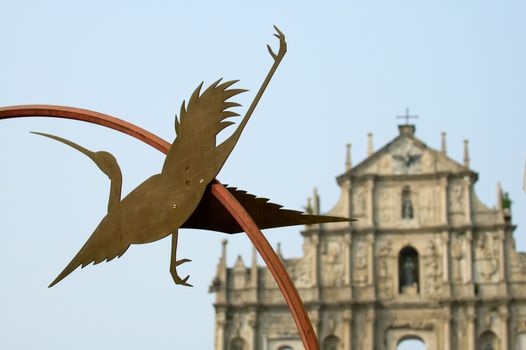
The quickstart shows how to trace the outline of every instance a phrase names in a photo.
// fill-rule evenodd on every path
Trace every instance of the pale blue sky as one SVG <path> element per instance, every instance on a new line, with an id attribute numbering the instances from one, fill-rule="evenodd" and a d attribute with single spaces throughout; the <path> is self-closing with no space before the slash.
<path id="1" fill-rule="evenodd" d="M 254 5 L 247 1 L 202 1 L 197 5 L 172 1 L 0 1 L 0 105 L 43 103 L 83 107 L 123 118 L 172 141 L 174 136 L 174 113 L 200 82 L 210 83 L 221 77 L 241 80 L 238 86 L 252 90 L 239 99 L 247 105 L 272 63 L 265 44 L 277 45 L 272 26 L 276 23 L 287 36 L 289 51 L 237 146 L 219 176 L 220 180 L 298 210 L 317 185 L 325 212 L 336 202 L 339 193 L 334 178 L 344 170 L 344 145 L 351 141 L 354 164 L 365 158 L 367 132 L 373 132 L 376 149 L 397 136 L 397 116 L 408 107 L 421 118 L 416 121 L 417 136 L 431 147 L 440 147 L 440 131 L 448 132 L 448 154 L 461 162 L 464 137 L 470 139 L 471 165 L 481 175 L 475 189 L 485 205 L 496 205 L 496 184 L 499 180 L 512 197 L 518 249 L 526 250 L 524 234 L 526 202 L 521 188 L 525 157 L 526 73 L 526 7 L 522 1 L 375 1 L 361 2 L 267 1 Z M 0 122 L 2 220 L 0 226 L 3 242 L 0 246 L 0 348 L 13 349 L 172 349 L 177 348 L 210 349 L 213 345 L 213 296 L 206 293 L 219 257 L 222 234 L 186 230 L 180 236 L 180 256 L 194 259 L 180 270 L 190 274 L 194 288 L 175 287 L 168 273 L 170 240 L 132 247 L 122 259 L 77 271 L 51 290 L 46 287 L 83 244 L 106 211 L 109 180 L 84 156 L 55 142 L 28 133 L 33 130 L 58 134 L 93 150 L 108 150 L 116 156 L 123 170 L 125 194 L 162 167 L 163 155 L 128 137 L 92 125 L 58 120 L 31 119 Z M 267 232 L 272 244 L 282 240 L 285 256 L 301 255 L 300 227 Z M 250 243 L 242 234 L 229 239 L 229 261 L 231 265 L 238 253 L 250 262 Z"/>

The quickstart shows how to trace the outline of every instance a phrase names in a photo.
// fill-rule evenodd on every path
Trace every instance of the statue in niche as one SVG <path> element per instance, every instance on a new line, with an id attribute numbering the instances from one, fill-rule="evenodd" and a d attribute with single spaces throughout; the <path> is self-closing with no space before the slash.
<path id="1" fill-rule="evenodd" d="M 459 235 L 458 237 L 453 244 L 451 253 L 453 258 L 456 260 L 455 269 L 455 280 L 459 281 L 463 279 L 462 272 L 462 267 L 463 261 L 465 257 L 464 250 L 464 239 L 463 235 Z"/>
<path id="2" fill-rule="evenodd" d="M 411 191 L 409 186 L 405 186 L 403 189 L 402 194 L 402 218 L 405 219 L 413 219 L 413 207 L 411 199 Z"/>
<path id="3" fill-rule="evenodd" d="M 494 350 L 494 348 L 492 344 L 488 342 L 484 347 L 483 350 Z"/>
<path id="4" fill-rule="evenodd" d="M 403 264 L 403 274 L 404 278 L 402 286 L 406 287 L 407 286 L 413 286 L 416 282 L 415 275 L 416 271 L 416 267 L 414 262 L 412 258 L 410 257 L 406 257 Z"/>
<path id="5" fill-rule="evenodd" d="M 418 253 L 412 246 L 407 246 L 400 251 L 398 260 L 399 272 L 399 293 L 404 294 L 415 295 L 419 293 L 420 286 L 419 277 L 419 257 Z"/>

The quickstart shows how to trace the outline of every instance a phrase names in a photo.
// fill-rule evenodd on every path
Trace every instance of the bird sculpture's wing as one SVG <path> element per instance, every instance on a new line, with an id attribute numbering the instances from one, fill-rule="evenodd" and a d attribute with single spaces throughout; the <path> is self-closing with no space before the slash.
<path id="1" fill-rule="evenodd" d="M 145 240 L 137 241 L 137 237 L 127 233 L 133 232 L 134 227 L 130 227 L 133 215 L 144 218 L 146 217 L 140 213 L 134 212 L 130 213 L 121 207 L 117 209 L 109 211 L 96 228 L 92 234 L 71 261 L 49 286 L 51 287 L 63 279 L 80 266 L 83 268 L 91 263 L 98 264 L 104 261 L 110 261 L 123 255 L 132 244 L 145 243 Z M 165 210 L 148 210 L 149 214 L 153 217 L 166 220 L 168 215 Z M 160 180 L 160 174 L 155 174 L 143 182 L 144 187 L 148 187 L 152 184 L 156 185 Z M 163 232 L 158 229 L 148 232 L 149 234 L 162 236 Z M 146 206 L 148 206 L 147 201 L 144 201 Z"/>
<path id="2" fill-rule="evenodd" d="M 35 134 L 53 139 L 69 146 L 84 154 L 89 158 L 110 178 L 111 182 L 110 195 L 108 207 L 108 215 L 104 218 L 88 240 L 68 265 L 50 285 L 50 287 L 54 285 L 64 278 L 80 266 L 84 267 L 92 262 L 97 264 L 105 260 L 109 261 L 123 254 L 133 242 L 127 240 L 123 235 L 119 225 L 110 225 L 109 221 L 120 222 L 122 214 L 120 209 L 119 211 L 122 179 L 120 168 L 115 158 L 110 153 L 103 151 L 93 152 L 69 140 L 53 135 L 43 133 L 33 132 Z M 156 176 L 152 176 L 148 181 L 155 181 Z"/>
<path id="3" fill-rule="evenodd" d="M 104 261 L 110 261 L 123 255 L 132 243 L 122 239 L 115 239 L 118 238 L 122 238 L 121 230 L 118 230 L 113 224 L 114 230 L 106 230 L 105 223 L 108 219 L 108 216 L 106 216 L 83 246 L 61 273 L 55 278 L 49 286 L 50 288 L 66 277 L 80 266 L 83 268 L 91 263 L 98 264 Z"/>
<path id="4" fill-rule="evenodd" d="M 218 154 L 216 146 L 216 135 L 234 122 L 224 120 L 231 117 L 240 116 L 229 108 L 241 106 L 237 103 L 227 101 L 232 97 L 246 91 L 242 89 L 228 89 L 238 81 L 229 81 L 219 84 L 221 80 L 218 80 L 201 93 L 202 82 L 191 96 L 186 107 L 186 101 L 183 102 L 180 111 L 180 115 L 175 121 L 176 138 L 169 151 L 163 166 L 162 173 L 164 175 L 179 177 L 183 175 L 200 180 L 206 184 L 210 183 L 220 170 L 217 165 L 217 158 L 225 158 L 229 155 Z M 182 169 L 189 169 L 190 174 L 185 174 Z"/>
<path id="5" fill-rule="evenodd" d="M 216 136 L 221 130 L 234 123 L 224 119 L 239 115 L 229 109 L 240 105 L 234 102 L 227 102 L 232 97 L 247 90 L 241 89 L 229 89 L 236 81 L 229 81 L 219 84 L 221 80 L 216 81 L 201 94 L 202 83 L 195 91 L 188 102 L 188 108 L 183 101 L 180 112 L 180 119 L 176 118 L 175 127 L 177 136 L 169 151 L 162 169 L 162 174 L 177 178 L 184 174 L 186 178 L 185 183 L 197 180 L 202 184 L 207 185 L 215 178 L 239 139 L 242 132 L 261 98 L 273 75 L 287 51 L 285 36 L 279 29 L 275 27 L 279 41 L 279 50 L 277 54 L 268 46 L 269 52 L 274 62 L 261 86 L 237 127 L 231 135 L 219 145 L 216 144 Z"/>
<path id="6" fill-rule="evenodd" d="M 269 202 L 269 199 L 263 198 L 259 198 L 242 190 L 232 187 L 227 187 L 228 191 L 234 196 L 247 211 L 260 229 L 307 224 L 305 225 L 321 223 L 354 221 L 351 219 L 339 217 L 306 214 L 299 211 L 284 209 L 280 205 Z M 199 205 L 191 216 L 181 227 L 199 229 L 218 231 L 231 234 L 243 232 L 243 230 L 228 212 L 221 204 L 217 198 L 212 195 L 211 191 L 207 190 L 204 195 Z"/>

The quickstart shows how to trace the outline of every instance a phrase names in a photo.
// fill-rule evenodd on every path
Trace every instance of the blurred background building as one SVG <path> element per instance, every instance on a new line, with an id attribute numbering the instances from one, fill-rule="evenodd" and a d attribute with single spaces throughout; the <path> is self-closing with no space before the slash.
<path id="1" fill-rule="evenodd" d="M 415 127 L 407 123 L 399 127 L 399 135 L 375 152 L 371 133 L 368 138 L 368 158 L 356 165 L 352 165 L 350 144 L 346 147 L 345 172 L 336 178 L 341 191 L 340 198 L 328 215 L 351 217 L 358 219 L 352 223 L 336 223 L 307 226 L 301 233 L 304 239 L 303 256 L 295 259 L 282 258 L 308 310 L 323 350 L 380 349 L 395 350 L 406 338 L 422 341 L 428 350 L 449 349 L 526 349 L 526 254 L 516 252 L 511 215 L 511 201 L 497 183 L 497 207 L 489 208 L 478 199 L 474 187 L 479 175 L 470 168 L 468 141 L 464 142 L 464 158 L 461 163 L 448 157 L 445 132 L 440 150 L 431 149 L 415 136 Z M 256 251 L 248 265 L 239 256 L 233 267 L 227 267 L 227 245 L 226 240 L 210 291 L 216 292 L 215 313 L 215 350 L 294 350 L 303 348 L 294 323 L 282 296 L 266 266 L 258 266 Z M 316 191 L 306 210 L 320 213 L 319 197 Z"/>

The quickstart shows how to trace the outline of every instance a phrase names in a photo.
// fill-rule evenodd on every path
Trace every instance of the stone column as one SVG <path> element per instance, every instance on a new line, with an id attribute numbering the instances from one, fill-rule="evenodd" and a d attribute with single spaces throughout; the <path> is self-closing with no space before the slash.
<path id="1" fill-rule="evenodd" d="M 312 309 L 308 310 L 309 319 L 311 320 L 314 331 L 317 337 L 319 337 L 320 333 L 320 313 L 318 309 Z"/>
<path id="2" fill-rule="evenodd" d="M 227 255 L 227 246 L 228 242 L 226 239 L 221 241 L 222 247 L 222 251 L 220 260 L 218 264 L 216 277 L 218 282 L 219 282 L 219 286 L 216 292 L 216 303 L 226 303 L 228 300 L 228 292 Z"/>
<path id="3" fill-rule="evenodd" d="M 310 239 L 311 241 L 311 247 L 314 251 L 313 255 L 312 253 L 311 270 L 312 275 L 311 278 L 312 284 L 311 284 L 314 293 L 313 298 L 317 299 L 319 296 L 319 264 L 320 246 L 319 248 L 320 243 L 319 234 L 317 233 L 312 234 Z"/>
<path id="4" fill-rule="evenodd" d="M 367 311 L 366 318 L 366 322 L 364 330 L 365 332 L 364 336 L 365 338 L 363 349 L 370 350 L 374 350 L 375 348 L 375 312 L 374 307 L 370 307 Z"/>
<path id="5" fill-rule="evenodd" d="M 374 226 L 375 219 L 374 218 L 374 179 L 370 178 L 366 180 L 367 198 L 367 206 L 366 211 L 367 209 L 367 223 L 370 227 Z"/>
<path id="6" fill-rule="evenodd" d="M 508 306 L 506 305 L 501 305 L 499 308 L 499 315 L 501 322 L 501 339 L 502 349 L 508 349 L 508 341 L 509 333 L 508 335 L 509 329 L 508 331 L 509 313 Z"/>
<path id="7" fill-rule="evenodd" d="M 450 266 L 451 262 L 450 258 L 450 235 L 448 231 L 443 231 L 441 237 L 442 253 L 441 251 L 442 257 L 442 280 L 443 292 L 442 290 L 444 296 L 451 296 L 452 292 L 452 278 L 450 270 Z"/>
<path id="8" fill-rule="evenodd" d="M 258 281 L 259 281 L 258 274 L 257 255 L 257 251 L 255 247 L 253 247 L 252 252 L 252 258 L 250 270 L 250 278 L 249 285 L 250 291 L 248 296 L 247 297 L 247 301 L 254 303 L 257 303 L 259 298 L 258 297 L 258 288 L 259 290 Z"/>
<path id="9" fill-rule="evenodd" d="M 351 309 L 347 309 L 345 310 L 344 310 L 342 315 L 344 336 L 342 340 L 343 344 L 342 345 L 342 349 L 345 350 L 352 350 L 352 338 L 353 340 L 352 333 L 352 311 Z"/>
<path id="10" fill-rule="evenodd" d="M 440 178 L 441 198 L 441 223 L 445 225 L 449 224 L 448 205 L 448 180 L 447 176 L 445 176 Z"/>
<path id="11" fill-rule="evenodd" d="M 249 328 L 249 332 L 248 339 L 249 345 L 248 349 L 253 350 L 259 350 L 258 341 L 257 326 L 258 328 L 258 318 L 257 311 L 252 311 L 248 313 L 247 319 Z"/>
<path id="12" fill-rule="evenodd" d="M 506 271 L 506 259 L 505 255 L 506 247 L 505 245 L 506 239 L 504 231 L 500 228 L 497 235 L 499 251 L 499 257 L 498 255 L 499 263 L 499 292 L 503 295 L 507 295 L 507 287 L 506 278 L 507 280 Z"/>
<path id="13" fill-rule="evenodd" d="M 343 198 L 345 211 L 348 213 L 348 217 L 352 217 L 353 216 L 352 207 L 352 181 L 348 178 L 342 182 L 341 187 L 341 195 Z M 352 227 L 351 223 L 349 223 L 349 227 Z"/>
<path id="14" fill-rule="evenodd" d="M 368 233 L 366 238 L 367 246 L 367 270 L 368 278 L 367 280 L 368 290 L 370 285 L 373 289 L 375 284 L 374 267 L 374 234 L 372 233 Z M 374 290 L 372 290 L 372 294 L 374 297 Z"/>
<path id="15" fill-rule="evenodd" d="M 466 283 L 473 283 L 474 279 L 473 272 L 473 266 L 474 262 L 473 255 L 473 234 L 471 230 L 467 230 L 465 235 L 466 239 L 466 255 L 465 259 L 466 263 L 466 274 L 465 279 L 464 279 Z"/>
<path id="16" fill-rule="evenodd" d="M 472 224 L 471 211 L 471 190 L 472 184 L 471 180 L 469 176 L 465 176 L 463 179 L 464 189 L 464 197 L 465 209 L 464 207 L 465 215 L 465 220 L 467 225 L 471 225 Z"/>
<path id="17" fill-rule="evenodd" d="M 443 350 L 450 350 L 451 348 L 451 322 L 452 318 L 451 317 L 451 313 L 449 308 L 447 308 L 443 319 L 444 328 L 443 329 L 443 345 L 442 343 Z"/>
<path id="18" fill-rule="evenodd" d="M 449 251 L 448 247 L 449 243 L 449 232 L 444 230 L 441 234 L 441 239 L 442 253 L 443 277 L 443 281 L 446 285 L 450 279 L 449 272 Z"/>
<path id="19" fill-rule="evenodd" d="M 351 265 L 352 239 L 350 234 L 347 234 L 343 236 L 344 251 L 344 286 L 348 287 L 349 286 L 351 285 Z"/>
<path id="20" fill-rule="evenodd" d="M 215 349 L 218 350 L 222 350 L 226 349 L 225 338 L 225 329 L 227 324 L 225 310 L 219 310 L 221 311 L 216 311 L 216 316 L 215 339 Z"/>
<path id="21" fill-rule="evenodd" d="M 473 306 L 468 306 L 466 310 L 467 317 L 466 342 L 466 346 L 467 344 L 466 350 L 475 350 L 476 339 L 475 336 L 475 310 Z"/>

